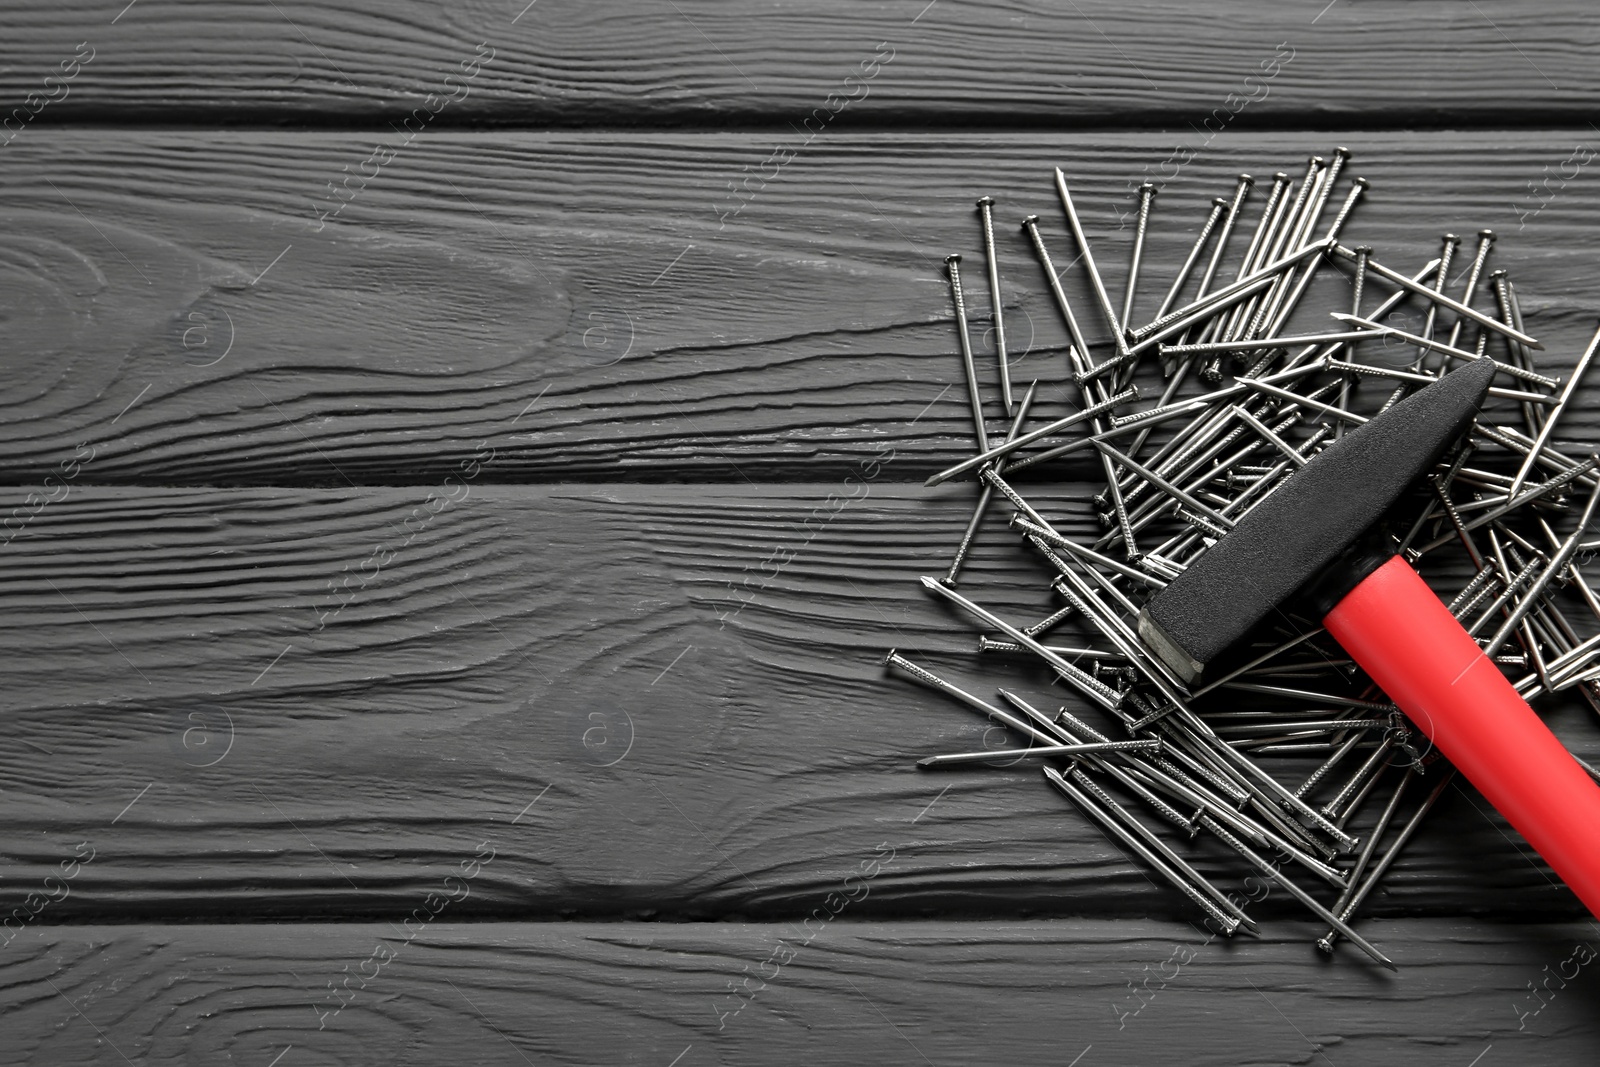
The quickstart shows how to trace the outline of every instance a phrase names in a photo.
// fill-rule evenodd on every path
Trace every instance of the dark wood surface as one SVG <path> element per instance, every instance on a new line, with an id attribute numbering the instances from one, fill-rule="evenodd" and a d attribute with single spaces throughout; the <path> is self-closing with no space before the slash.
<path id="1" fill-rule="evenodd" d="M 29 130 L 8 148 L 0 303 L 15 340 L 12 416 L 0 430 L 0 468 L 20 483 L 37 482 L 87 439 L 100 448 L 84 477 L 103 483 L 351 485 L 436 482 L 488 440 L 497 453 L 484 481 L 834 481 L 887 446 L 897 456 L 885 479 L 913 482 L 967 454 L 969 429 L 941 262 L 948 251 L 983 254 L 972 200 L 985 189 L 997 196 L 1015 378 L 1042 380 L 1041 418 L 1066 412 L 1064 330 L 1017 220 L 1039 212 L 1063 269 L 1070 243 L 1051 184 L 1051 165 L 1070 169 L 1106 270 L 1119 288 L 1132 235 L 1128 179 L 1169 154 L 1172 134 L 834 135 L 798 157 L 723 226 L 721 185 L 771 150 L 758 134 L 439 134 L 411 147 L 318 232 L 325 183 L 368 157 L 370 134 Z M 1156 201 L 1139 309 L 1152 313 L 1214 197 L 1231 191 L 1239 171 L 1303 170 L 1305 156 L 1345 143 L 1372 189 L 1351 220 L 1350 240 L 1370 240 L 1384 260 L 1410 272 L 1436 253 L 1441 231 L 1498 230 L 1496 261 L 1515 277 L 1529 326 L 1548 346 L 1541 363 L 1557 371 L 1575 360 L 1600 309 L 1600 293 L 1586 282 L 1600 217 L 1584 170 L 1536 212 L 1526 184 L 1559 172 L 1583 133 L 1521 131 L 1237 134 L 1182 168 Z M 1561 425 L 1569 445 L 1594 447 L 1595 422 L 1577 417 Z M 1069 271 L 1067 289 L 1092 308 L 1082 271 Z M 987 312 L 987 286 L 969 285 L 975 321 Z"/>
<path id="2" fill-rule="evenodd" d="M 499 860 L 464 907 L 485 917 L 785 918 L 827 892 L 898 820 L 907 834 L 904 858 L 858 911 L 876 916 L 1189 915 L 1187 901 L 1149 879 L 1042 783 L 1036 761 L 1010 768 L 918 773 L 915 758 L 995 744 L 979 715 L 883 672 L 882 654 L 893 646 L 981 694 L 1012 685 L 1043 705 L 1087 706 L 1022 661 L 975 656 L 976 631 L 926 596 L 916 576 L 941 570 L 969 515 L 968 488 L 879 483 L 829 521 L 803 524 L 839 485 L 481 487 L 401 539 L 428 487 L 359 490 L 86 488 L 41 513 L 0 557 L 13 712 L 6 744 L 8 893 L 19 898 L 86 839 L 107 853 L 51 915 L 232 918 L 377 917 L 424 895 L 471 835 L 504 828 Z M 1475 794 L 1456 794 L 1402 862 L 1375 908 L 1386 914 L 1581 915 L 1573 900 L 1523 854 Z M 979 544 L 963 587 L 1011 618 L 1029 622 L 1055 610 L 1041 568 L 996 527 Z M 1550 722 L 1581 755 L 1600 760 L 1592 710 L 1563 704 Z M 1034 495 L 1069 530 L 1086 530 L 1086 486 L 1065 484 Z M 1245 874 L 1213 841 L 1192 850 L 1200 867 L 1224 882 Z M 1285 781 L 1300 781 L 1314 763 L 1279 762 Z"/>
<path id="3" fill-rule="evenodd" d="M 93 1063 L 303 1063 L 624 1064 L 810 1062 L 828 1065 L 1027 1062 L 1136 1065 L 1172 1061 L 1195 1065 L 1353 1063 L 1592 1063 L 1593 999 L 1599 993 L 1592 923 L 1493 926 L 1467 919 L 1377 921 L 1369 930 L 1404 963 L 1399 976 L 1375 971 L 1347 957 L 1326 961 L 1307 944 L 1311 926 L 1292 922 L 1262 942 L 1211 943 L 1189 924 L 1145 921 L 853 921 L 846 912 L 827 925 L 743 924 L 449 923 L 448 910 L 410 936 L 389 924 L 51 927 L 14 943 L 0 1002 L 8 1018 L 7 1062 Z M 1525 988 L 1554 974 L 1541 1002 Z"/>
<path id="4" fill-rule="evenodd" d="M 1581 0 L 1542 0 L 1497 12 L 1469 0 L 1412 0 L 1383 6 L 1363 0 L 1262 6 L 1231 0 L 1200 5 L 1027 0 L 998 8 L 975 0 L 826 1 L 774 5 L 743 0 L 254 0 L 217 6 L 146 0 L 118 18 L 120 3 L 19 4 L 0 50 L 4 99 L 20 98 L 86 38 L 97 51 L 59 105 L 81 121 L 327 122 L 405 115 L 438 89 L 462 96 L 443 76 L 491 50 L 463 97 L 445 107 L 437 121 L 608 127 L 741 122 L 783 132 L 832 94 L 874 54 L 890 57 L 839 120 L 926 125 L 1196 126 L 1232 92 L 1252 96 L 1242 116 L 1277 124 L 1409 127 L 1460 122 L 1512 126 L 1508 116 L 1535 112 L 1543 123 L 1585 127 L 1599 97 L 1588 58 L 1600 36 Z M 1264 91 L 1243 80 L 1280 52 L 1291 58 Z"/>
<path id="5" fill-rule="evenodd" d="M 972 1063 L 1593 1063 L 1595 968 L 1568 963 L 1596 926 L 1473 791 L 1454 788 L 1369 908 L 1363 929 L 1402 965 L 1391 978 L 1348 953 L 1321 958 L 1302 910 L 1269 894 L 1262 941 L 1204 945 L 1190 910 L 1043 785 L 1036 766 L 927 774 L 914 758 L 984 744 L 985 725 L 966 709 L 882 673 L 891 646 L 986 694 L 1003 681 L 1051 705 L 1077 702 L 1024 663 L 974 654 L 976 631 L 921 593 L 916 576 L 942 570 L 970 512 L 971 485 L 919 485 L 971 447 L 941 260 L 955 250 L 981 261 L 973 198 L 994 194 L 1017 379 L 1041 379 L 1040 418 L 1066 413 L 1064 332 L 1016 220 L 1037 211 L 1062 265 L 1071 262 L 1048 168 L 1068 169 L 1103 267 L 1121 287 L 1135 182 L 1160 177 L 1140 308 L 1151 312 L 1213 196 L 1346 144 L 1372 187 L 1348 231 L 1406 271 L 1433 255 L 1441 232 L 1493 227 L 1549 369 L 1570 368 L 1600 313 L 1600 185 L 1561 164 L 1595 140 L 1594 17 L 1582 4 L 1082 5 L 874 4 L 176 4 L 15 4 L 0 33 L 0 104 L 17 106 L 87 39 L 95 57 L 0 150 L 1 515 L 53 496 L 0 547 L 0 622 L 9 664 L 0 763 L 0 904 L 15 908 L 47 884 L 67 887 L 1 948 L 0 1063 Z M 965 584 L 1006 615 L 1030 622 L 1054 609 L 1039 568 L 996 523 L 981 537 Z M 341 204 L 327 184 L 342 181 L 483 42 L 492 50 L 463 95 Z M 1089 529 L 1089 466 L 1066 462 L 1031 490 L 1067 528 Z M 865 862 L 893 855 L 775 978 L 769 961 Z M 868 92 L 811 137 L 797 129 L 882 43 Z M 1548 719 L 1576 753 L 1600 761 L 1594 712 L 1565 702 Z M 1588 387 L 1561 428 L 1562 447 L 1591 451 L 1600 437 L 1600 397 Z M 328 983 L 358 975 L 380 942 L 397 955 L 342 1010 Z M 1237 863 L 1201 841 L 1192 862 L 1246 892 Z M 1214 136 L 1228 93 L 1257 93 Z M 784 146 L 794 157 L 769 178 L 745 181 Z M 487 848 L 459 901 L 439 896 Z M 867 490 L 824 523 L 854 473 Z M 1064 282 L 1090 308 L 1080 271 Z"/>

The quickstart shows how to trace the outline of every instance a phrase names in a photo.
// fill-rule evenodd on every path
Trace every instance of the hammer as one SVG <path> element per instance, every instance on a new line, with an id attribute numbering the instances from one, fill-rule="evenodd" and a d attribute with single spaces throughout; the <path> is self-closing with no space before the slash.
<path id="1" fill-rule="evenodd" d="M 1482 358 L 1455 370 L 1347 434 L 1304 465 L 1141 609 L 1137 631 L 1148 648 L 1187 684 L 1200 680 L 1208 664 L 1292 598 L 1310 607 L 1328 632 L 1442 753 L 1541 855 L 1593 913 L 1600 917 L 1600 788 L 1583 770 L 1380 529 L 1378 522 L 1410 485 L 1432 468 L 1471 423 L 1496 371 L 1492 361 Z"/>

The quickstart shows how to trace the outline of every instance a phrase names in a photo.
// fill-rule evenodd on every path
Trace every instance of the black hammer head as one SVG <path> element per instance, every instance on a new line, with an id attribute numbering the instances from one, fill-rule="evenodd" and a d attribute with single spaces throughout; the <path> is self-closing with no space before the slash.
<path id="1" fill-rule="evenodd" d="M 1495 373 L 1492 361 L 1482 358 L 1453 371 L 1330 445 L 1247 513 L 1240 523 L 1143 607 L 1137 629 L 1147 646 L 1187 683 L 1198 679 L 1207 664 L 1318 575 L 1372 527 L 1418 477 L 1434 466 L 1451 443 L 1469 426 Z"/>

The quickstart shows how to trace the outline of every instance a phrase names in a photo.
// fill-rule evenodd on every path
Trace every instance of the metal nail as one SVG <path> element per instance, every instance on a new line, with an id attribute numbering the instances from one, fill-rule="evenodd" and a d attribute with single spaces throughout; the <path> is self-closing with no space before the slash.
<path id="1" fill-rule="evenodd" d="M 1509 494 L 1514 496 L 1521 487 L 1546 444 L 1555 425 L 1569 402 L 1600 345 L 1600 330 L 1597 330 L 1577 363 L 1555 405 L 1547 414 L 1537 437 L 1513 479 Z"/>
<path id="2" fill-rule="evenodd" d="M 985 196 L 976 201 L 981 218 L 991 299 L 992 315 L 1003 402 L 1007 414 L 1012 416 L 1014 409 L 1003 321 L 1002 295 L 999 279 L 993 228 L 992 208 L 994 203 L 993 197 Z"/>
<path id="3" fill-rule="evenodd" d="M 1158 739 L 1068 745 L 1064 744 L 1016 749 L 1003 749 L 936 755 L 918 760 L 916 765 L 921 768 L 934 769 L 962 766 L 999 760 L 1015 761 L 1024 758 L 1054 758 L 1093 754 L 1108 754 L 1122 752 L 1160 752 L 1162 742 Z"/>
<path id="4" fill-rule="evenodd" d="M 1028 234 L 1040 264 L 1045 273 L 1050 289 L 1072 339 L 1073 348 L 1080 353 L 1089 353 L 1089 348 L 1062 287 L 1057 273 L 1039 230 L 1037 215 L 1027 215 L 1021 225 L 1024 232 Z M 1074 366 L 1072 370 L 1081 370 L 1085 368 Z"/>
<path id="5" fill-rule="evenodd" d="M 1125 658 L 1120 653 L 1095 649 L 1061 646 L 1047 646 L 1057 654 L 1075 659 L 1101 660 L 1118 663 L 1125 662 Z M 981 635 L 978 639 L 978 651 L 997 653 L 1021 653 L 1029 650 L 1013 642 L 995 640 Z"/>
<path id="6" fill-rule="evenodd" d="M 1381 332 L 1401 339 L 1410 344 L 1442 353 L 1452 358 L 1471 363 L 1482 357 L 1406 331 L 1370 320 L 1334 311 L 1331 316 L 1338 320 Z M 1498 371 L 1507 375 L 1549 388 L 1559 385 L 1559 381 L 1522 368 L 1514 364 L 1493 361 Z"/>
<path id="7" fill-rule="evenodd" d="M 1562 544 L 1560 548 L 1529 589 L 1521 598 L 1500 628 L 1484 647 L 1484 655 L 1492 657 L 1508 638 L 1517 624 L 1538 601 L 1541 595 L 1552 579 L 1559 575 L 1575 552 L 1579 537 L 1586 529 L 1600 499 L 1600 484 L 1590 495 L 1576 529 Z"/>
<path id="8" fill-rule="evenodd" d="M 1226 201 L 1221 198 L 1217 198 L 1212 201 L 1211 210 L 1156 314 L 1154 318 L 1159 319 L 1165 316 L 1187 281 L 1226 206 Z"/>
<path id="9" fill-rule="evenodd" d="M 1045 745 L 1055 745 L 1059 743 L 1059 739 L 1047 732 L 967 692 L 918 665 L 906 659 L 892 648 L 885 657 L 885 665 L 903 672 L 909 678 L 927 686 L 945 693 L 981 712 L 993 720 L 1013 729 L 1025 736 L 1031 737 Z"/>
<path id="10" fill-rule="evenodd" d="M 1470 305 L 1477 288 L 1482 271 L 1495 238 L 1494 230 L 1484 229 L 1478 233 L 1479 241 L 1463 290 L 1462 303 Z M 1458 346 L 1464 323 L 1458 319 L 1453 326 L 1447 343 L 1452 347 Z"/>
<path id="11" fill-rule="evenodd" d="M 973 540 L 985 514 L 993 491 L 992 487 L 985 483 L 968 525 L 958 546 L 950 567 L 942 581 L 949 586 L 955 586 Z M 1036 396 L 1038 381 L 1033 380 L 1015 413 L 1006 441 L 1014 441 Z"/>
<path id="12" fill-rule="evenodd" d="M 1350 896 L 1348 903 L 1340 911 L 1338 916 L 1341 921 L 1348 920 L 1379 881 L 1414 833 L 1424 817 L 1432 808 L 1457 773 L 1453 767 L 1448 769 L 1418 810 L 1401 830 L 1395 841 L 1368 873 L 1365 880 Z M 1316 941 L 1316 946 L 1325 952 L 1331 953 L 1339 935 L 1349 936 L 1345 931 L 1336 927 Z"/>
<path id="13" fill-rule="evenodd" d="M 1474 321 L 1529 348 L 1543 350 L 1543 344 L 1531 337 L 1427 287 L 1388 267 L 1369 256 L 1367 270 L 1398 286 Z M 1332 250 L 1345 259 L 1355 259 L 1354 251 L 1336 243 Z"/>
<path id="14" fill-rule="evenodd" d="M 987 452 L 989 447 L 973 355 L 971 348 L 959 270 L 960 254 L 951 254 L 946 260 L 949 281 L 956 318 L 960 349 L 967 384 L 976 440 L 979 452 Z"/>
<path id="15" fill-rule="evenodd" d="M 1119 321 L 1123 323 L 1130 323 L 1152 201 L 1158 189 L 1153 183 L 1145 182 L 1139 186 L 1139 202 L 1136 229 L 1133 244 L 1128 279 Z"/>
<path id="16" fill-rule="evenodd" d="M 1121 323 L 1114 309 L 1098 270 L 1089 244 L 1076 211 L 1061 168 L 1055 167 L 1054 172 L 1057 191 L 1068 220 L 1069 226 L 1079 247 L 1085 269 L 1089 276 L 1092 289 L 1104 315 L 1118 353 L 1124 356 L 1130 355 Z M 1084 356 L 1088 356 L 1088 350 L 1084 348 Z"/>
<path id="17" fill-rule="evenodd" d="M 1022 632 L 933 578 L 924 576 L 922 580 L 925 587 L 962 607 L 967 611 L 1041 657 L 1063 677 L 1092 700 L 1108 708 L 1116 707 L 1116 700 L 1105 695 L 1103 686 L 1085 672 Z"/>
<path id="18" fill-rule="evenodd" d="M 991 449 L 982 450 L 979 454 L 925 479 L 924 486 L 931 487 L 970 471 L 985 467 L 1017 450 L 1062 430 L 1096 418 L 1139 397 L 1140 393 L 1137 387 L 1131 387 L 1103 401 L 1007 441 Z"/>
<path id="19" fill-rule="evenodd" d="M 1194 902 L 1199 905 L 1230 934 L 1239 926 L 1238 920 L 1225 913 L 1133 833 L 1052 768 L 1047 767 L 1043 770 L 1048 781 L 1148 863 Z"/>
<path id="20" fill-rule="evenodd" d="M 1262 873 L 1270 877 L 1319 917 L 1327 921 L 1335 930 L 1360 948 L 1373 959 L 1391 970 L 1397 970 L 1395 964 L 1379 950 L 1368 942 L 1271 864 L 1207 816 L 1202 816 L 1202 824 L 1248 860 Z"/>
<path id="21" fill-rule="evenodd" d="M 1460 237 L 1452 233 L 1443 234 L 1438 268 L 1432 288 L 1437 293 L 1442 293 L 1445 288 L 1454 254 L 1460 243 Z M 1422 335 L 1429 340 L 1433 340 L 1438 304 L 1430 304 L 1425 319 Z M 1419 354 L 1419 365 L 1423 354 Z"/>

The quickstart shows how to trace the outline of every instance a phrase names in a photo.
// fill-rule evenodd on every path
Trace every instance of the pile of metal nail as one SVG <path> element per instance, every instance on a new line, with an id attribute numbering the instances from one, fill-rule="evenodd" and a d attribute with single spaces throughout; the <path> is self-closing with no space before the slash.
<path id="1" fill-rule="evenodd" d="M 1047 781 L 1200 909 L 1219 933 L 1258 930 L 1244 908 L 1190 863 L 1211 837 L 1306 906 L 1330 928 L 1317 944 L 1328 952 L 1343 938 L 1387 966 L 1393 965 L 1350 925 L 1455 774 L 1312 619 L 1296 619 L 1261 637 L 1225 672 L 1190 691 L 1171 684 L 1134 631 L 1138 608 L 1323 446 L 1462 361 L 1494 359 L 1500 375 L 1475 426 L 1392 520 L 1395 545 L 1447 596 L 1450 609 L 1530 701 L 1572 689 L 1600 713 L 1600 602 L 1578 565 L 1600 544 L 1580 542 L 1600 493 L 1599 459 L 1566 455 L 1551 441 L 1600 340 L 1598 333 L 1565 380 L 1538 372 L 1532 354 L 1543 346 L 1524 332 L 1516 291 L 1504 270 L 1486 271 L 1494 236 L 1482 230 L 1469 267 L 1455 263 L 1460 239 L 1446 234 L 1440 255 L 1407 274 L 1367 246 L 1346 247 L 1339 238 L 1368 185 L 1358 176 L 1339 191 L 1349 152 L 1312 159 L 1300 182 L 1278 173 L 1258 212 L 1249 203 L 1253 179 L 1241 174 L 1231 197 L 1218 197 L 1149 322 L 1131 328 L 1155 189 L 1143 185 L 1122 304 L 1114 305 L 1059 168 L 1054 179 L 1073 249 L 1110 339 L 1091 346 L 1065 292 L 1037 215 L 1022 224 L 1072 342 L 1065 353 L 1078 412 L 1036 427 L 1026 424 L 1039 382 L 1014 400 L 1008 367 L 991 198 L 978 200 L 1002 403 L 1011 423 L 1003 444 L 991 440 L 968 330 L 958 255 L 947 266 L 976 439 L 976 454 L 927 480 L 975 479 L 982 493 L 947 574 L 922 584 L 973 619 L 982 655 L 1038 658 L 1083 700 L 1051 714 L 1004 688 L 1000 704 L 967 692 L 893 651 L 886 661 L 904 676 L 947 694 L 1015 733 L 1015 746 L 922 759 L 920 766 L 1011 765 L 1019 758 L 1042 757 Z M 1011 506 L 1010 525 L 1045 568 L 1061 607 L 1041 620 L 1006 620 L 955 590 L 970 548 L 997 493 Z M 1069 537 L 1026 497 L 1031 485 L 1084 480 L 1087 469 L 1106 483 L 1093 500 L 1103 533 Z M 1418 332 L 1385 321 L 1402 305 L 1426 316 Z M 1084 701 L 1105 712 L 1098 726 L 1078 715 Z M 1025 485 L 1015 475 L 1045 466 Z"/>

